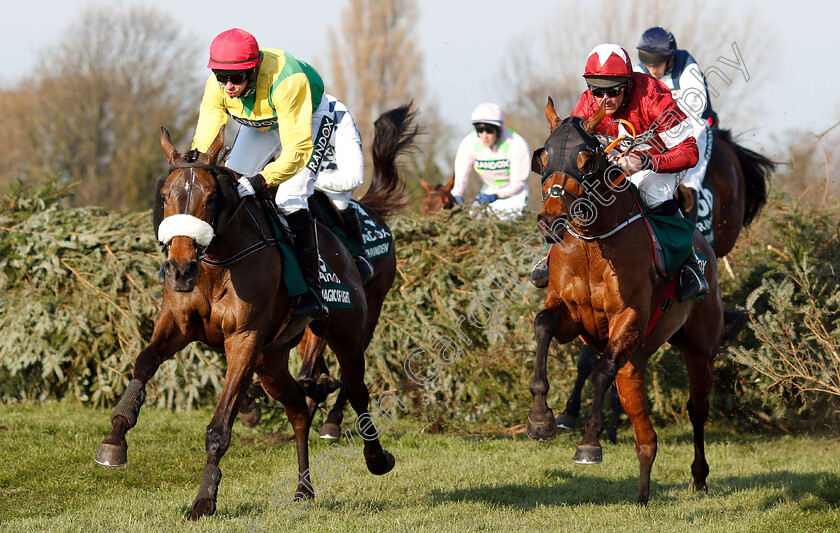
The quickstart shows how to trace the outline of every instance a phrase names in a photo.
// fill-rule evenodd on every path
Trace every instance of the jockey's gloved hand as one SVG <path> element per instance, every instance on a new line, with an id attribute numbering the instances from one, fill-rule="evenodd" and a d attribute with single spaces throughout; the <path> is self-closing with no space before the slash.
<path id="1" fill-rule="evenodd" d="M 258 192 L 266 189 L 267 185 L 266 181 L 261 174 L 257 174 L 249 177 L 242 176 L 238 181 L 237 191 L 240 198 L 245 198 L 243 197 L 254 195 Z"/>
<path id="2" fill-rule="evenodd" d="M 459 204 L 463 203 L 463 197 L 461 196 L 455 196 L 453 197 L 456 205 Z"/>
<path id="3" fill-rule="evenodd" d="M 479 205 L 483 205 L 491 203 L 498 199 L 497 195 L 493 194 L 479 193 L 476 199 Z"/>

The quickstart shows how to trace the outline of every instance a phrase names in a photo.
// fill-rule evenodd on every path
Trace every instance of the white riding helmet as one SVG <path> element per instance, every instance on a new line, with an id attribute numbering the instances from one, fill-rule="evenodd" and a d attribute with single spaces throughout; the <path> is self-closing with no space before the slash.
<path id="1" fill-rule="evenodd" d="M 480 123 L 486 123 L 495 125 L 501 127 L 503 126 L 503 113 L 499 106 L 490 102 L 479 104 L 472 113 L 471 117 L 471 121 L 473 124 Z"/>

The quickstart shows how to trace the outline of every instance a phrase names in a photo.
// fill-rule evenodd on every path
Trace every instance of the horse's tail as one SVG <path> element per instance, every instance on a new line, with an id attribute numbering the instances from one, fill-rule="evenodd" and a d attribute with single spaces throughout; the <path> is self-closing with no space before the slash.
<path id="1" fill-rule="evenodd" d="M 769 176 L 775 171 L 776 163 L 762 155 L 739 145 L 732 139 L 731 130 L 719 129 L 715 131 L 715 136 L 731 146 L 736 155 L 744 177 L 745 185 L 745 205 L 743 223 L 744 227 L 748 226 L 758 214 L 767 201 Z"/>
<path id="2" fill-rule="evenodd" d="M 407 194 L 405 181 L 399 174 L 396 162 L 398 156 L 413 145 L 418 129 L 413 123 L 418 111 L 412 108 L 413 102 L 385 112 L 375 121 L 375 132 L 372 153 L 374 168 L 371 185 L 359 202 L 384 217 L 401 210 L 411 204 L 411 199 Z"/>

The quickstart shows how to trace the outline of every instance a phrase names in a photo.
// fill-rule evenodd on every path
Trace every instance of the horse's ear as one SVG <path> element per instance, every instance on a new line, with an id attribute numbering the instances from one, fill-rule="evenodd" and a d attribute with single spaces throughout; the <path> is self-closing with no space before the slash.
<path id="1" fill-rule="evenodd" d="M 583 150 L 578 153 L 576 158 L 576 162 L 577 166 L 581 173 L 585 175 L 590 173 L 594 167 L 595 163 L 595 157 L 593 153 L 587 150 Z"/>
<path id="2" fill-rule="evenodd" d="M 600 106 L 593 116 L 585 120 L 582 124 L 583 129 L 589 133 L 590 135 L 594 135 L 596 131 L 598 126 L 606 115 L 606 112 L 604 102 L 602 102 Z"/>
<path id="3" fill-rule="evenodd" d="M 161 144 L 167 158 L 167 160 L 170 166 L 174 165 L 176 161 L 181 158 L 181 154 L 177 152 L 171 140 L 170 134 L 165 127 L 161 126 Z"/>
<path id="4" fill-rule="evenodd" d="M 548 163 L 548 154 L 544 148 L 539 148 L 533 152 L 532 159 L 531 170 L 535 173 L 542 175 L 542 174 Z"/>
<path id="5" fill-rule="evenodd" d="M 548 121 L 550 127 L 550 131 L 552 131 L 562 122 L 558 115 L 557 115 L 553 101 L 551 97 L 549 97 L 545 110 L 545 114 Z"/>
<path id="6" fill-rule="evenodd" d="M 420 180 L 420 184 L 423 189 L 427 192 L 429 192 L 434 189 L 433 188 L 426 180 L 421 177 Z"/>
<path id="7" fill-rule="evenodd" d="M 454 173 L 447 182 L 442 188 L 445 192 L 449 194 L 453 188 L 454 184 L 455 178 Z"/>
<path id="8" fill-rule="evenodd" d="M 207 151 L 206 154 L 208 159 L 208 163 L 212 165 L 216 165 L 218 157 L 224 145 L 224 135 L 225 125 L 222 125 L 219 132 Z"/>

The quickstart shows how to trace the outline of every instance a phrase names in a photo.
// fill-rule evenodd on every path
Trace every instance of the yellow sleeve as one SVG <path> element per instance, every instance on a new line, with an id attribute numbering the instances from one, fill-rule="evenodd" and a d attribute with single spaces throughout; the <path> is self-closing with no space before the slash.
<path id="1" fill-rule="evenodd" d="M 218 134 L 221 127 L 228 123 L 228 116 L 225 110 L 223 90 L 213 74 L 211 74 L 208 79 L 205 85 L 205 89 L 200 108 L 199 115 L 194 138 L 191 148 L 196 149 L 202 152 L 206 152 Z"/>
<path id="2" fill-rule="evenodd" d="M 282 148 L 280 156 L 265 167 L 262 173 L 269 187 L 278 185 L 300 172 L 309 160 L 313 152 L 312 135 L 312 115 L 313 109 L 309 81 L 304 73 L 296 73 L 286 78 L 276 87 L 272 96 L 272 103 L 277 116 L 277 125 Z"/>

